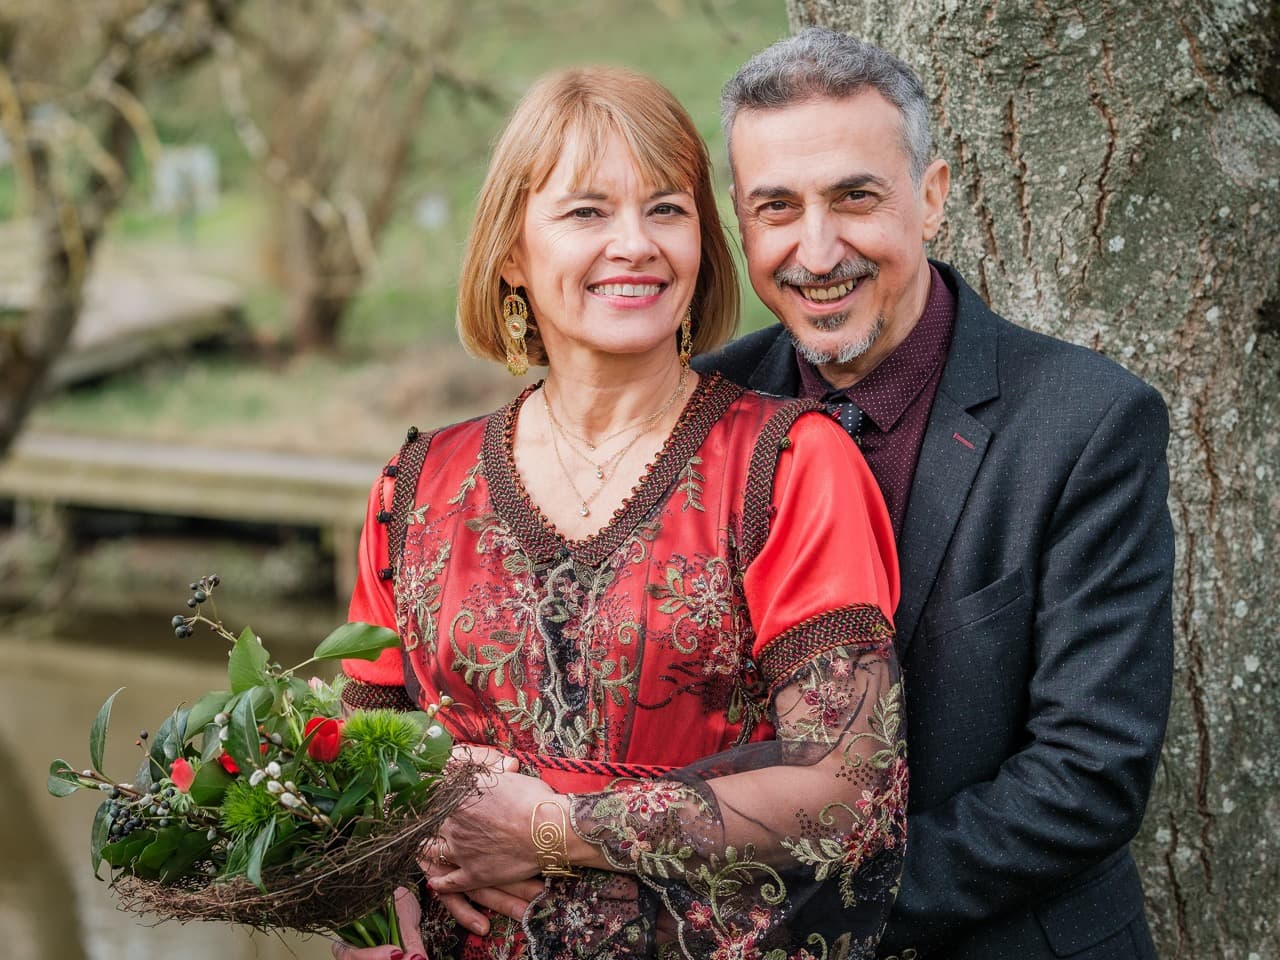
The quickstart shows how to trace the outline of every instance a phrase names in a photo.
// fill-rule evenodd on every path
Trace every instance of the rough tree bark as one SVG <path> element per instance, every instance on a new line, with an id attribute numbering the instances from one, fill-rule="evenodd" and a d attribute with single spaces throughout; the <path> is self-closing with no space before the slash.
<path id="1" fill-rule="evenodd" d="M 1280 487 L 1280 439 L 1280 20 L 1276 0 L 983 0 L 787 0 L 792 27 L 827 24 L 897 52 L 920 73 L 933 98 L 939 148 L 954 169 L 948 228 L 933 252 L 957 264 L 998 311 L 1018 322 L 1092 347 L 1117 359 L 1162 390 L 1171 410 L 1171 507 L 1178 536 L 1174 710 L 1155 794 L 1137 845 L 1156 939 L 1165 958 L 1280 958 L 1280 611 Z"/>

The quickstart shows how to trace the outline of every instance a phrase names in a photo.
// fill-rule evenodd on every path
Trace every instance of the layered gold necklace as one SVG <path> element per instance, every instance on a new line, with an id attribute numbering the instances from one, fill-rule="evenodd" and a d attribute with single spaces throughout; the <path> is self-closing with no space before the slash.
<path id="1" fill-rule="evenodd" d="M 543 405 L 552 428 L 551 435 L 553 451 L 566 482 L 581 506 L 578 510 L 579 517 L 590 516 L 590 506 L 613 477 L 619 464 L 636 443 L 664 417 L 683 393 L 688 380 L 688 367 L 682 367 L 676 388 L 661 408 L 633 424 L 628 425 L 593 442 L 569 430 L 555 415 L 545 385 L 542 390 Z M 560 440 L 576 455 L 593 468 L 597 484 L 588 495 L 584 495 L 574 481 L 572 473 L 565 462 L 560 446 Z M 632 436 L 615 452 L 601 461 L 592 456 L 598 448 L 632 431 Z"/>

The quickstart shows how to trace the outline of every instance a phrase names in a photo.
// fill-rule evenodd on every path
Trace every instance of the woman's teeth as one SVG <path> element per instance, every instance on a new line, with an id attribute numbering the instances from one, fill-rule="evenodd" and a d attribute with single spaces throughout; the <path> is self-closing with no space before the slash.
<path id="1" fill-rule="evenodd" d="M 598 295 L 607 296 L 642 297 L 657 295 L 661 290 L 661 285 L 657 284 L 602 284 L 589 287 L 592 292 Z"/>

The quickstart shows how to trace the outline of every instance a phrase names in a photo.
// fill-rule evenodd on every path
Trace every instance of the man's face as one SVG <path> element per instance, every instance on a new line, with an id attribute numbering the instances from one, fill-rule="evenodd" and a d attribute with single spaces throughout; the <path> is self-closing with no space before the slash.
<path id="1" fill-rule="evenodd" d="M 923 244 L 937 233 L 950 179 L 945 161 L 935 160 L 918 186 L 912 181 L 898 110 L 873 89 L 842 99 L 822 99 L 777 109 L 741 111 L 731 131 L 734 198 L 749 275 L 756 293 L 791 333 L 801 354 L 820 366 L 833 385 L 846 386 L 866 375 L 905 337 L 920 316 L 929 292 L 929 271 Z"/>

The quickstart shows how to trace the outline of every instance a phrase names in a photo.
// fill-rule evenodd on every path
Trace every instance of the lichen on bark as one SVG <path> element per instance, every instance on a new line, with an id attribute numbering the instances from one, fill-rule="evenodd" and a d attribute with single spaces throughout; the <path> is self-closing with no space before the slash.
<path id="1" fill-rule="evenodd" d="M 1136 849 L 1146 888 L 1152 925 L 1162 957 L 1248 959 L 1280 955 L 1280 684 L 1280 437 L 1280 5 L 1260 3 L 1120 0 L 990 0 L 973 4 L 952 0 L 788 0 L 792 27 L 821 24 L 852 33 L 896 52 L 919 72 L 933 100 L 937 146 L 954 171 L 947 226 L 930 251 L 957 266 L 1005 317 L 1109 354 L 1159 388 L 1171 408 L 1171 509 L 1179 542 L 1175 592 L 1176 664 L 1173 714 L 1156 787 Z"/>

